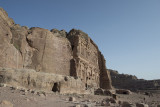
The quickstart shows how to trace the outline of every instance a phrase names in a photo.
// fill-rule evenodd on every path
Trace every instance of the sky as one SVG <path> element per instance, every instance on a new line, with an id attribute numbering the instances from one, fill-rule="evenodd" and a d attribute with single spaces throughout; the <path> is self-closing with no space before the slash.
<path id="1" fill-rule="evenodd" d="M 135 75 L 139 78 L 148 79 L 160 79 L 160 0 L 0 0 L 0 6 L 6 10 L 9 15 L 9 17 L 13 18 L 16 24 L 20 24 L 22 26 L 35 27 L 39 27 L 51 30 L 51 29 L 55 28 L 60 30 L 64 29 L 68 32 L 73 28 L 82 30 L 87 33 L 98 46 L 100 50 L 104 56 L 106 60 L 106 65 L 108 69 L 113 69 L 119 71 L 119 73 L 130 74 Z"/>

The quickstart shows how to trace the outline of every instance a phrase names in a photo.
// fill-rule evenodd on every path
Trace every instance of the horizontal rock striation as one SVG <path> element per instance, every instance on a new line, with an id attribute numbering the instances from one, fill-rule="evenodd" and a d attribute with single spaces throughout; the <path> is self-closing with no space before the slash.
<path id="1" fill-rule="evenodd" d="M 74 77 L 61 75 L 54 74 L 49 73 L 37 72 L 35 70 L 31 69 L 18 69 L 4 68 L 0 68 L 0 81 L 6 84 L 11 85 L 15 87 L 19 86 L 31 89 L 36 89 L 40 90 L 47 91 L 59 92 L 63 94 L 67 93 L 71 93 L 71 94 L 75 93 L 80 94 L 87 94 L 87 91 L 85 91 L 85 86 L 83 82 L 79 79 L 75 79 Z"/>
<path id="2" fill-rule="evenodd" d="M 118 71 L 113 70 L 109 69 L 108 71 L 110 72 L 112 81 L 112 85 L 116 88 L 123 89 L 129 89 L 133 91 L 140 90 L 159 90 L 160 88 L 160 80 L 149 80 L 139 79 L 135 76 L 126 74 L 119 74 Z"/>

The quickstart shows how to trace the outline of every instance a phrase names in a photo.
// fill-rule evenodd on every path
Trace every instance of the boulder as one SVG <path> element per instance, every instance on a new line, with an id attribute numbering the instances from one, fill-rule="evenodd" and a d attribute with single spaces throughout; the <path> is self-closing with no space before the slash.
<path id="1" fill-rule="evenodd" d="M 101 106 L 110 106 L 111 104 L 111 103 L 106 101 L 102 101 L 101 104 Z"/>
<path id="2" fill-rule="evenodd" d="M 92 107 L 92 104 L 84 104 L 84 107 Z"/>
<path id="3" fill-rule="evenodd" d="M 104 95 L 104 90 L 101 88 L 97 88 L 99 89 L 95 90 L 94 94 L 97 95 Z"/>
<path id="4" fill-rule="evenodd" d="M 117 100 L 118 99 L 116 94 L 112 94 L 113 99 Z"/>
<path id="5" fill-rule="evenodd" d="M 137 102 L 136 107 L 150 107 L 146 104 L 142 103 L 138 103 Z"/>
<path id="6" fill-rule="evenodd" d="M 129 90 L 123 89 L 117 89 L 116 92 L 118 94 L 127 94 L 128 95 L 133 93 Z"/>
<path id="7" fill-rule="evenodd" d="M 75 97 L 69 97 L 69 101 L 74 101 L 72 102 L 76 101 L 76 98 Z"/>
<path id="8" fill-rule="evenodd" d="M 0 107 L 13 107 L 13 105 L 10 101 L 4 100 L 0 102 Z"/>
<path id="9" fill-rule="evenodd" d="M 122 102 L 122 107 L 135 107 L 137 106 L 133 104 L 128 102 Z"/>
<path id="10" fill-rule="evenodd" d="M 3 83 L 0 83 L 0 87 L 6 87 L 7 85 Z"/>
<path id="11" fill-rule="evenodd" d="M 56 36 L 62 37 L 66 37 L 67 33 L 65 30 L 62 30 L 60 31 L 56 29 L 52 29 L 51 32 Z"/>
<path id="12" fill-rule="evenodd" d="M 110 98 L 109 101 L 112 103 L 117 103 L 117 102 L 114 98 Z"/>
<path id="13" fill-rule="evenodd" d="M 104 95 L 111 96 L 112 96 L 113 92 L 110 90 L 104 90 Z"/>
<path id="14" fill-rule="evenodd" d="M 81 105 L 77 104 L 79 105 L 75 105 L 74 107 L 81 107 Z"/>

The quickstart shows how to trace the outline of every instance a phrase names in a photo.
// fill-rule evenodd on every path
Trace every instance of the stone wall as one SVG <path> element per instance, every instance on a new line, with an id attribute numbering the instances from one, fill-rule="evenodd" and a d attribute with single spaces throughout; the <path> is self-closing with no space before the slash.
<path id="1" fill-rule="evenodd" d="M 129 89 L 133 91 L 140 90 L 155 90 L 160 89 L 160 80 L 149 80 L 139 79 L 135 76 L 126 74 L 119 74 L 118 71 L 112 70 L 107 70 L 110 72 L 112 81 L 112 85 L 116 88 L 123 89 Z"/>

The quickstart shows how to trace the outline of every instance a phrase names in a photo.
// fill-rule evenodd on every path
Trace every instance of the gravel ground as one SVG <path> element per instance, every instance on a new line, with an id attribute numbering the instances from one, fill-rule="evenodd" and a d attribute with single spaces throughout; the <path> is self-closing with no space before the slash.
<path id="1" fill-rule="evenodd" d="M 105 99 L 109 99 L 112 97 L 110 96 L 91 95 L 61 95 L 57 93 L 50 92 L 46 92 L 38 91 L 34 90 L 20 89 L 13 87 L 0 87 L 0 101 L 5 100 L 9 101 L 10 102 L 15 106 L 13 107 L 73 107 L 77 105 L 77 107 L 78 107 L 78 105 L 84 106 L 87 105 L 89 107 L 105 107 L 103 106 L 102 105 L 102 101 Z M 119 102 L 123 102 L 125 101 L 133 104 L 140 103 L 145 103 L 149 105 L 149 107 L 157 107 L 158 104 L 160 104 L 160 91 L 154 91 L 150 92 L 153 94 L 150 96 L 146 95 L 145 96 L 143 91 L 137 93 L 133 93 L 129 95 L 125 95 L 117 94 L 117 98 L 116 103 L 110 104 L 110 107 L 120 107 Z M 70 99 L 71 98 L 73 99 Z M 69 101 L 70 100 L 72 101 Z"/>

